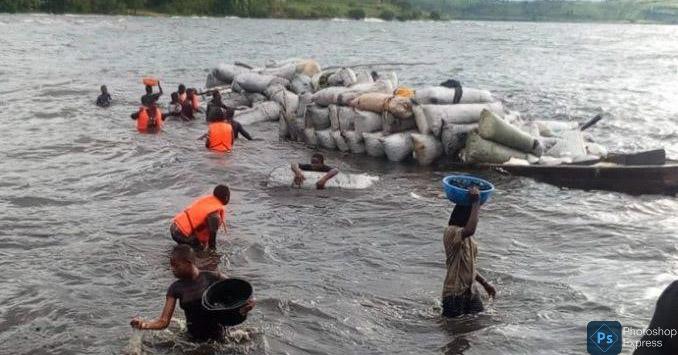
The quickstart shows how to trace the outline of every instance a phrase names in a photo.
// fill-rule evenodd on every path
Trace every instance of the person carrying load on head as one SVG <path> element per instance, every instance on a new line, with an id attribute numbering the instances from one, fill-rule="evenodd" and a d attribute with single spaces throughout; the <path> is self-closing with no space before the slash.
<path id="1" fill-rule="evenodd" d="M 228 187 L 224 185 L 217 185 L 211 195 L 207 195 L 199 198 L 175 216 L 170 227 L 170 234 L 173 240 L 180 244 L 187 244 L 197 249 L 202 249 L 207 248 L 214 249 L 216 246 L 216 236 L 219 229 L 223 224 L 225 230 L 225 210 L 224 206 L 228 204 L 230 200 L 230 191 Z"/>
<path id="2" fill-rule="evenodd" d="M 167 116 L 162 113 L 154 100 L 145 105 L 140 106 L 138 111 L 132 114 L 131 118 L 137 120 L 137 130 L 141 133 L 157 133 L 161 130 L 163 123 Z"/>
<path id="3" fill-rule="evenodd" d="M 141 97 L 141 104 L 144 106 L 150 105 L 152 103 L 156 103 L 159 99 L 163 92 L 162 88 L 160 84 L 160 81 L 156 81 L 159 89 L 159 93 L 153 93 L 153 86 L 149 85 L 145 85 L 146 94 Z"/>
<path id="4" fill-rule="evenodd" d="M 223 110 L 219 109 L 220 112 L 208 121 L 208 132 L 199 138 L 202 139 L 206 139 L 205 145 L 208 149 L 219 152 L 231 152 L 235 139 L 234 134 L 234 130 L 231 124 L 227 122 L 225 116 L 229 114 Z M 230 113 L 232 116 L 232 109 Z"/>
<path id="5" fill-rule="evenodd" d="M 447 274 L 444 282 L 442 296 L 443 316 L 449 318 L 460 316 L 466 314 L 473 314 L 483 311 L 483 304 L 476 286 L 475 281 L 481 284 L 490 297 L 496 297 L 496 289 L 476 270 L 477 246 L 473 238 L 477 226 L 480 206 L 479 187 L 473 186 L 469 190 L 472 205 L 468 206 L 457 204 L 451 214 L 444 236 L 444 246 L 446 257 Z"/>
<path id="6" fill-rule="evenodd" d="M 293 183 L 298 186 L 302 185 L 305 178 L 303 171 L 322 172 L 326 173 L 323 177 L 316 182 L 316 189 L 324 189 L 327 182 L 339 173 L 339 170 L 324 164 L 324 155 L 316 153 L 312 156 L 310 164 L 302 164 L 295 162 L 290 165 L 295 177 Z"/>
<path id="7" fill-rule="evenodd" d="M 255 307 L 255 301 L 251 298 L 242 306 L 234 311 L 227 320 L 220 319 L 203 306 L 203 295 L 210 286 L 219 281 L 226 279 L 225 275 L 216 272 L 199 270 L 196 264 L 196 258 L 193 249 L 186 245 L 178 245 L 173 249 L 170 261 L 171 271 L 177 279 L 167 290 L 165 304 L 159 318 L 148 321 L 135 317 L 131 320 L 130 324 L 133 328 L 141 330 L 159 330 L 166 329 L 169 325 L 175 310 L 177 301 L 184 311 L 188 333 L 194 341 L 224 341 L 224 322 L 235 324 L 242 322 L 250 311 Z"/>
<path id="8" fill-rule="evenodd" d="M 100 88 L 101 92 L 101 95 L 99 95 L 96 101 L 96 105 L 103 108 L 109 107 L 111 104 L 112 99 L 110 94 L 108 92 L 106 85 L 102 85 Z"/>

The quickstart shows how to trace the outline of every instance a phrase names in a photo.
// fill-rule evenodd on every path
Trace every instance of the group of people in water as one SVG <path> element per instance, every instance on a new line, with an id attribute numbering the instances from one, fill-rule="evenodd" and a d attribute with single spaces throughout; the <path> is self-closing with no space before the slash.
<path id="1" fill-rule="evenodd" d="M 165 303 L 159 318 L 152 320 L 144 320 L 136 317 L 131 320 L 131 327 L 142 330 L 154 330 L 165 329 L 169 325 L 178 301 L 185 314 L 188 334 L 195 341 L 224 340 L 224 321 L 216 318 L 203 307 L 203 295 L 210 286 L 227 278 L 223 273 L 200 270 L 196 261 L 196 251 L 216 248 L 216 239 L 219 229 L 225 229 L 225 206 L 230 202 L 230 189 L 224 185 L 217 185 L 211 194 L 199 198 L 175 215 L 170 226 L 169 235 L 177 244 L 170 257 L 170 267 L 177 280 L 167 289 Z M 478 272 L 477 265 L 478 247 L 473 237 L 479 220 L 480 206 L 480 193 L 477 187 L 470 187 L 469 192 L 471 205 L 455 205 L 443 235 L 446 270 L 442 292 L 442 314 L 446 319 L 482 312 L 484 307 L 478 284 L 493 299 L 497 294 L 496 288 Z M 185 120 L 195 119 L 195 113 L 205 112 L 209 130 L 201 138 L 205 139 L 205 147 L 216 152 L 230 152 L 237 137 L 241 135 L 250 141 L 254 138 L 234 119 L 235 109 L 225 105 L 218 90 L 211 91 L 212 98 L 204 112 L 201 108 L 198 91 L 179 85 L 177 92 L 172 92 L 168 112 L 164 114 L 157 104 L 164 91 L 158 81 L 158 92 L 154 94 L 152 86 L 146 85 L 139 109 L 130 116 L 136 120 L 138 132 L 155 134 L 161 130 L 163 122 L 169 117 L 175 117 Z M 322 154 L 314 153 L 309 164 L 295 162 L 291 164 L 294 185 L 302 185 L 305 179 L 304 171 L 321 172 L 325 173 L 316 183 L 317 189 L 324 189 L 327 182 L 339 173 L 339 169 L 326 165 Z M 662 312 L 675 314 L 675 296 L 678 291 L 678 282 L 674 282 L 661 296 L 651 325 L 668 327 L 675 324 L 675 318 L 658 316 Z M 235 311 L 232 324 L 239 324 L 255 306 L 255 300 L 250 299 Z M 113 102 L 105 84 L 96 102 L 96 106 L 109 107 Z M 678 349 L 676 339 L 663 339 L 674 349 Z M 652 353 L 641 347 L 636 350 L 636 354 Z M 643 341 L 657 340 L 644 335 Z"/>
<path id="2" fill-rule="evenodd" d="M 167 290 L 165 304 L 160 316 L 152 321 L 135 318 L 131 321 L 132 328 L 148 330 L 167 328 L 173 315 L 177 301 L 185 313 L 188 333 L 196 341 L 223 339 L 224 328 L 202 304 L 203 293 L 214 283 L 227 278 L 222 273 L 211 271 L 201 271 L 196 264 L 196 251 L 216 248 L 217 233 L 222 227 L 225 231 L 225 206 L 230 202 L 230 189 L 224 185 L 217 185 L 211 194 L 200 197 L 175 215 L 170 226 L 169 235 L 177 244 L 171 255 L 170 268 L 177 279 Z M 469 206 L 456 205 L 450 216 L 443 240 L 447 270 L 442 293 L 442 314 L 446 317 L 454 317 L 483 311 L 483 304 L 476 283 L 481 285 L 490 297 L 494 297 L 498 291 L 477 271 L 477 246 L 473 238 L 478 222 L 480 206 L 478 188 L 471 188 L 469 192 L 473 204 Z M 141 107 L 130 117 L 136 120 L 138 131 L 142 133 L 156 133 L 160 131 L 165 120 L 171 116 L 184 120 L 193 120 L 198 112 L 205 112 L 209 130 L 201 138 L 205 139 L 205 147 L 219 153 L 230 152 L 237 137 L 241 135 L 250 141 L 254 138 L 234 119 L 235 109 L 225 105 L 218 90 L 211 91 L 212 98 L 205 111 L 200 106 L 199 95 L 195 89 L 188 89 L 182 84 L 172 93 L 168 111 L 164 114 L 157 103 L 164 92 L 158 81 L 158 92 L 154 92 L 151 85 L 145 85 L 145 93 L 141 98 Z M 315 153 L 308 164 L 296 162 L 291 164 L 294 185 L 302 185 L 306 178 L 304 171 L 321 172 L 325 174 L 315 182 L 316 188 L 323 189 L 327 183 L 339 173 L 339 169 L 326 165 L 323 154 Z M 95 103 L 101 107 L 109 107 L 112 101 L 105 85 Z M 249 299 L 246 304 L 238 309 L 238 316 L 245 317 L 255 306 L 255 300 Z"/>

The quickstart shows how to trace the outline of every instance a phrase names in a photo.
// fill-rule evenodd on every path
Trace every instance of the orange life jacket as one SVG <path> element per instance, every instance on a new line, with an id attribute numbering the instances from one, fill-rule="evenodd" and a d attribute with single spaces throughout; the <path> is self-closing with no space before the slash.
<path id="1" fill-rule="evenodd" d="M 222 121 L 220 122 L 213 122 L 208 125 L 208 131 L 209 149 L 212 150 L 222 152 L 229 152 L 232 150 L 234 137 L 233 133 L 233 129 L 231 124 Z"/>
<path id="2" fill-rule="evenodd" d="M 148 111 L 149 109 L 143 106 L 139 108 L 137 120 L 137 128 L 139 132 L 158 132 L 162 127 L 163 122 L 162 119 L 162 114 L 159 108 L 155 109 L 154 119 L 155 123 L 151 125 L 151 120 Z"/>
<path id="3" fill-rule="evenodd" d="M 186 100 L 187 95 L 185 91 L 184 93 L 177 95 L 179 96 L 178 99 L 179 97 L 179 102 L 182 103 Z"/>
<path id="4" fill-rule="evenodd" d="M 207 222 L 207 216 L 214 212 L 218 212 L 220 220 L 223 223 L 225 216 L 224 204 L 219 199 L 212 195 L 208 195 L 200 198 L 195 201 L 184 210 L 174 217 L 173 222 L 182 233 L 188 237 L 195 235 L 204 246 L 207 246 L 209 242 L 209 230 Z"/>

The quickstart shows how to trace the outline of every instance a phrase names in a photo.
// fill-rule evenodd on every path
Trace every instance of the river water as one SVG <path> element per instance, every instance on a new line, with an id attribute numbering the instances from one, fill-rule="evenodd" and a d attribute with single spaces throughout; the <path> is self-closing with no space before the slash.
<path id="1" fill-rule="evenodd" d="M 278 141 L 276 125 L 264 123 L 248 128 L 263 141 L 238 141 L 236 150 L 226 157 L 210 153 L 195 139 L 205 131 L 204 123 L 169 122 L 161 135 L 139 135 L 128 115 L 135 109 L 143 89 L 138 78 L 149 73 L 160 77 L 168 94 L 179 82 L 202 88 L 207 69 L 221 62 L 243 61 L 256 64 L 289 57 L 313 57 L 325 65 L 383 62 L 424 62 L 428 65 L 391 67 L 407 85 L 435 84 L 453 76 L 468 86 L 491 89 L 506 105 L 530 118 L 585 120 L 601 110 L 609 116 L 590 132 L 611 150 L 629 151 L 665 146 L 670 156 L 678 157 L 678 26 L 472 22 L 425 22 L 389 23 L 188 18 L 147 18 L 90 16 L 0 15 L 0 108 L 3 116 L 0 134 L 0 268 L 4 271 L 0 297 L 0 354 L 142 353 L 395 354 L 585 354 L 586 324 L 592 320 L 619 320 L 628 327 L 646 327 L 658 295 L 678 274 L 678 200 L 669 196 L 642 196 L 561 189 L 527 179 L 489 176 L 499 188 L 491 203 L 483 207 L 478 231 L 479 269 L 500 291 L 481 316 L 445 322 L 439 317 L 441 288 L 445 272 L 442 234 L 451 206 L 441 195 L 440 180 L 449 171 L 327 153 L 328 162 L 348 171 L 365 171 L 383 178 L 375 188 L 362 192 L 296 191 L 265 188 L 266 175 L 275 166 L 309 158 L 312 152 L 301 145 Z M 141 333 L 128 327 L 132 316 L 154 317 L 160 313 L 167 286 L 174 280 L 168 265 L 170 218 L 195 197 L 210 191 L 216 183 L 228 183 L 234 193 L 228 208 L 229 232 L 219 236 L 218 255 L 208 258 L 227 274 L 251 280 L 259 305 L 226 345 L 195 345 L 184 339 L 181 310 L 168 331 Z M 111 109 L 98 109 L 92 104 L 102 83 L 111 89 L 115 103 Z"/>

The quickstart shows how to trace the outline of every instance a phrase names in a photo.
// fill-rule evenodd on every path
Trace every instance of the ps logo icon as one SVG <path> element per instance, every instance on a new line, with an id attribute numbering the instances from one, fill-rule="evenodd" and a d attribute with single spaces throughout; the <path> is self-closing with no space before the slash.
<path id="1" fill-rule="evenodd" d="M 603 355 L 620 354 L 622 347 L 622 327 L 620 322 L 616 321 L 593 321 L 588 323 L 587 328 L 587 352 L 593 355 Z"/>

